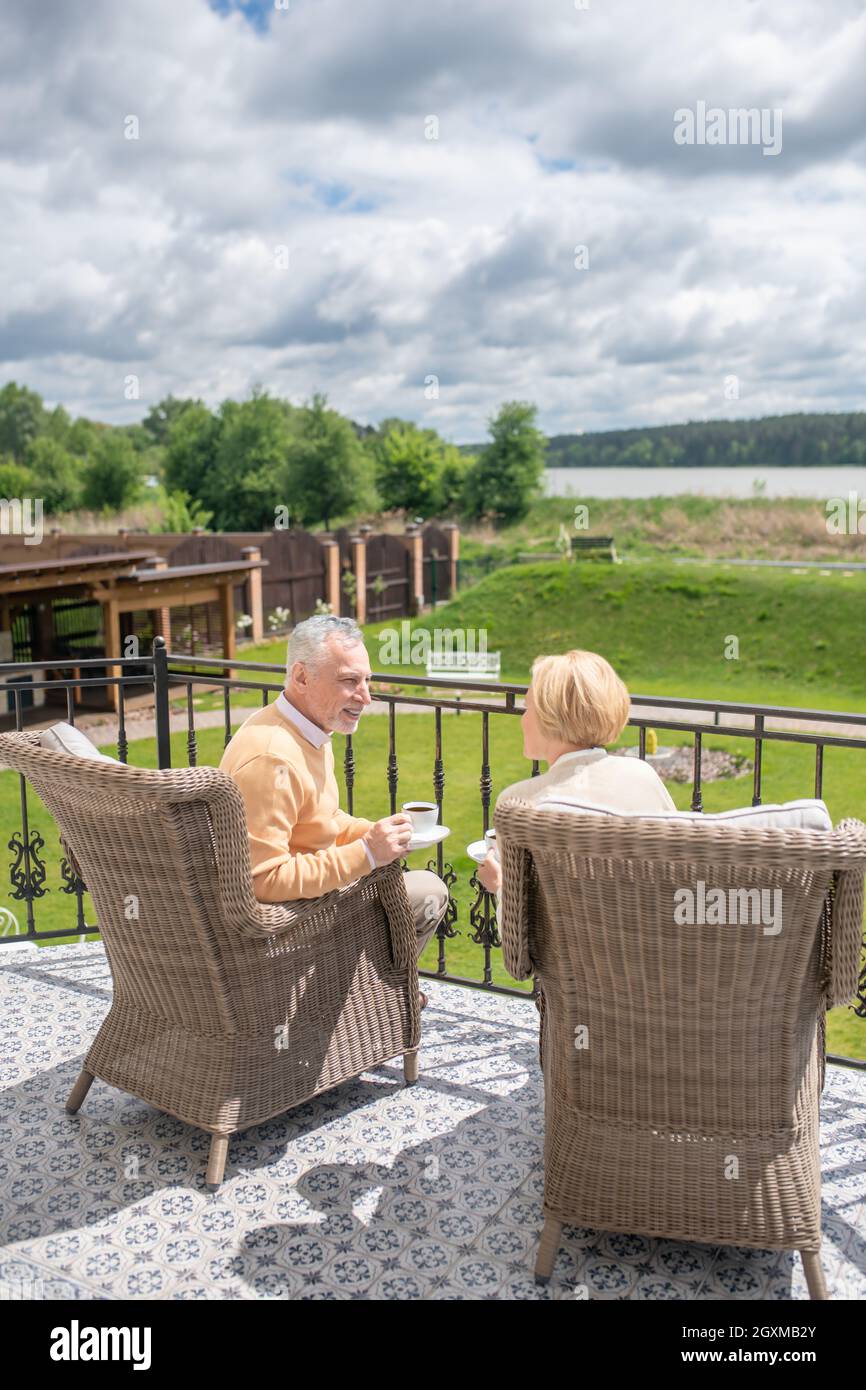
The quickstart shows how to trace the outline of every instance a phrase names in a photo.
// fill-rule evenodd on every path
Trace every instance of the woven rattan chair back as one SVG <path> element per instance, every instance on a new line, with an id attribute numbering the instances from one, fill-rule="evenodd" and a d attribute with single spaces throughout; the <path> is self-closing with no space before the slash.
<path id="1" fill-rule="evenodd" d="M 91 894 L 113 979 L 112 1006 L 91 1048 L 66 1108 L 76 1111 L 95 1075 L 215 1135 L 207 1179 L 220 1182 L 229 1134 L 279 1113 L 402 1052 L 406 1081 L 416 1081 L 420 1024 L 414 923 L 398 863 L 373 872 L 352 886 L 308 902 L 274 905 L 257 902 L 253 891 L 243 797 L 230 778 L 213 767 L 154 771 L 87 760 L 41 748 L 35 733 L 0 734 L 0 762 L 26 776 L 54 818 L 70 861 Z"/>
<path id="2" fill-rule="evenodd" d="M 866 828 L 852 820 L 831 831 L 736 829 L 704 823 L 541 811 L 515 799 L 498 806 L 495 819 L 503 865 L 502 933 L 506 966 L 520 979 L 537 972 L 543 993 L 542 1053 L 547 1107 L 545 1214 L 557 1223 L 723 1244 L 817 1251 L 820 1240 L 820 1179 L 818 1161 L 818 1099 L 823 1080 L 823 1021 L 826 1007 L 856 994 L 862 929 Z"/>
<path id="3" fill-rule="evenodd" d="M 126 997 L 180 1025 L 203 1033 L 243 1022 L 243 999 L 238 997 L 236 976 L 226 973 L 236 936 L 230 929 L 232 917 L 255 911 L 243 801 L 232 781 L 213 767 L 158 771 L 102 763 L 42 749 L 31 735 L 31 744 L 17 749 L 16 761 L 52 815 L 91 896 L 116 986 Z"/>

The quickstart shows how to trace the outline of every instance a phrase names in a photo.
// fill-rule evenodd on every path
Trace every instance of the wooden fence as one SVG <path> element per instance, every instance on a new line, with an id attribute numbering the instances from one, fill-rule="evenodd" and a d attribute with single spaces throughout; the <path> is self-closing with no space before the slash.
<path id="1" fill-rule="evenodd" d="M 2 563 L 61 560 L 80 555 L 147 549 L 164 558 L 170 567 L 235 560 L 249 547 L 257 547 L 268 564 L 261 572 L 263 615 L 280 608 L 288 609 L 293 624 L 314 613 L 318 602 L 329 602 L 341 614 L 354 615 L 358 612 L 357 581 L 361 569 L 365 602 L 360 613 L 368 622 L 412 615 L 422 594 L 425 605 L 451 598 L 456 554 L 448 529 L 430 522 L 420 530 L 408 527 L 405 535 L 375 534 L 366 526 L 354 532 L 346 529 L 319 535 L 296 529 L 259 532 L 193 533 L 150 533 L 124 530 L 115 534 L 48 533 L 38 546 L 26 546 L 14 537 L 4 537 Z M 339 554 L 338 585 L 329 574 L 328 542 L 336 542 Z M 238 615 L 248 610 L 248 597 L 243 584 L 235 587 L 235 610 Z M 197 614 L 199 628 L 206 618 Z M 359 562 L 359 546 L 365 558 Z"/>

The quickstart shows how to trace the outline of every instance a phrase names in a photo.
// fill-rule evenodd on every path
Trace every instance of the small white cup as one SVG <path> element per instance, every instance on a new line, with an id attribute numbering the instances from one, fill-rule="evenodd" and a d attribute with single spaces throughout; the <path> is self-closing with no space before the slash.
<path id="1" fill-rule="evenodd" d="M 496 829 L 488 829 L 485 833 L 484 838 L 487 853 L 493 853 L 498 860 L 498 853 Z"/>
<path id="2" fill-rule="evenodd" d="M 436 803 L 417 801 L 402 804 L 402 811 L 409 816 L 412 822 L 414 834 L 430 833 L 436 827 L 438 816 L 438 807 Z"/>

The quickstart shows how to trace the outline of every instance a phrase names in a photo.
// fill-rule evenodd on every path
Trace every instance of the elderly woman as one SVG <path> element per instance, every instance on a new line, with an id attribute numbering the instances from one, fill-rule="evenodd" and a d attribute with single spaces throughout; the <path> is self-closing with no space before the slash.
<path id="1" fill-rule="evenodd" d="M 533 802 L 561 794 L 626 812 L 675 811 L 675 805 L 661 780 L 649 764 L 636 758 L 610 757 L 603 746 L 616 742 L 628 720 L 630 704 L 627 688 L 604 658 L 595 653 L 575 649 L 563 655 L 540 657 L 535 661 L 522 719 L 524 757 L 548 763 L 548 771 L 512 785 L 501 793 L 500 800 L 513 795 Z M 491 852 L 478 870 L 478 877 L 487 891 L 498 892 L 502 883 L 499 861 Z"/>

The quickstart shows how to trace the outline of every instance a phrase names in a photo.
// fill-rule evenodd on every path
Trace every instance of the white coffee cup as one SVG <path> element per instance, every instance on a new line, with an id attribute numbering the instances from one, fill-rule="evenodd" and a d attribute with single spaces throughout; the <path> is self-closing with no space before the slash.
<path id="1" fill-rule="evenodd" d="M 438 807 L 436 803 L 420 801 L 415 800 L 402 805 L 402 811 L 409 816 L 412 822 L 414 834 L 428 833 L 436 827 L 438 816 Z"/>
<path id="2" fill-rule="evenodd" d="M 498 859 L 497 838 L 495 829 L 488 829 L 485 833 L 484 837 L 486 849 L 488 853 L 492 852 Z"/>

